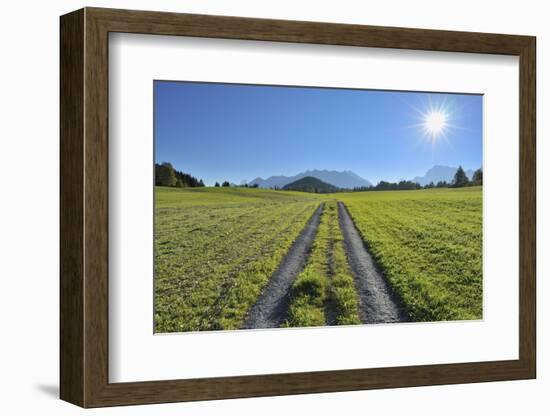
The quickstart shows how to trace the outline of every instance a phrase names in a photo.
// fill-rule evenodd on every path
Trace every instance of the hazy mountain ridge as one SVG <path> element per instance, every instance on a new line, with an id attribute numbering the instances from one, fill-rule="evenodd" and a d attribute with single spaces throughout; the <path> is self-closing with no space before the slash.
<path id="1" fill-rule="evenodd" d="M 432 182 L 435 184 L 440 181 L 445 181 L 450 183 L 453 179 L 458 167 L 454 167 L 439 165 L 435 165 L 427 171 L 424 176 L 418 176 L 412 179 L 413 182 L 416 182 L 423 186 L 424 186 Z M 470 180 L 471 180 L 475 170 L 470 169 L 464 171 Z"/>
<path id="2" fill-rule="evenodd" d="M 351 171 L 342 171 L 314 170 L 308 170 L 291 177 L 279 175 L 280 176 L 272 176 L 266 179 L 261 178 L 259 177 L 248 183 L 249 185 L 253 185 L 257 184 L 260 188 L 283 188 L 284 186 L 306 177 L 313 177 L 325 183 L 339 188 L 350 189 L 357 187 L 368 187 L 372 183 Z"/>

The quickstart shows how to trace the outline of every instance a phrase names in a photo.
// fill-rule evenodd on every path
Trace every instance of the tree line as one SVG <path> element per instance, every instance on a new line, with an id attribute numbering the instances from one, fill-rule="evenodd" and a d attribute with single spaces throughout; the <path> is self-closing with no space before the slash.
<path id="1" fill-rule="evenodd" d="M 174 169 L 171 163 L 165 162 L 161 164 L 155 164 L 155 185 L 158 186 L 181 187 L 203 187 L 205 186 L 202 179 L 198 179 L 191 175 Z"/>
<path id="2" fill-rule="evenodd" d="M 260 186 L 257 184 L 250 184 L 250 185 L 246 183 L 239 185 L 231 184 L 231 183 L 227 181 L 223 181 L 221 185 L 220 184 L 219 182 L 215 182 L 214 187 L 231 187 L 250 188 L 257 188 Z"/>
<path id="3" fill-rule="evenodd" d="M 471 186 L 479 186 L 483 184 L 483 173 L 481 168 L 475 171 L 470 181 L 463 168 L 459 166 L 451 182 L 444 181 L 440 181 L 436 183 L 431 182 L 423 186 L 416 182 L 408 180 L 404 180 L 397 182 L 380 181 L 377 185 L 365 187 L 356 187 L 351 190 L 359 192 L 366 191 L 409 190 L 439 188 L 457 188 Z M 155 163 L 155 186 L 183 187 L 204 187 L 205 185 L 202 179 L 198 179 L 191 175 L 177 170 L 168 162 L 164 162 L 160 164 Z M 229 187 L 236 186 L 227 181 L 220 183 L 216 181 L 214 187 Z M 243 187 L 258 188 L 258 184 L 248 185 L 246 183 L 238 187 Z M 279 190 L 279 187 L 273 187 L 270 189 Z M 344 189 L 339 189 L 339 191 L 347 191 Z"/>
<path id="4" fill-rule="evenodd" d="M 479 186 L 483 184 L 483 173 L 481 168 L 475 171 L 472 176 L 472 180 L 469 180 L 463 168 L 459 166 L 455 174 L 453 179 L 450 183 L 446 181 L 440 181 L 436 183 L 431 182 L 423 186 L 416 182 L 410 181 L 391 182 L 381 181 L 376 186 L 360 187 L 353 188 L 353 191 L 375 191 L 398 190 L 413 190 L 420 189 L 443 188 L 457 188 L 471 186 Z"/>

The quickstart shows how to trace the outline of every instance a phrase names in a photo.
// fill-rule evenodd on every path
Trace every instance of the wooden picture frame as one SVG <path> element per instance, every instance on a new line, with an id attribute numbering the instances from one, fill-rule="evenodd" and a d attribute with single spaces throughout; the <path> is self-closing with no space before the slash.
<path id="1" fill-rule="evenodd" d="M 91 407 L 281 395 L 525 379 L 536 378 L 536 275 L 536 188 L 535 109 L 536 41 L 534 37 L 523 36 L 322 23 L 92 8 L 86 8 L 62 16 L 60 20 L 61 40 L 60 61 L 61 71 L 60 112 L 61 147 L 60 284 L 60 395 L 62 399 L 83 407 Z M 287 42 L 508 55 L 518 56 L 520 69 L 519 114 L 520 123 L 519 256 L 519 359 L 515 360 L 298 373 L 123 383 L 109 383 L 108 373 L 108 133 L 108 36 L 110 32 Z"/>

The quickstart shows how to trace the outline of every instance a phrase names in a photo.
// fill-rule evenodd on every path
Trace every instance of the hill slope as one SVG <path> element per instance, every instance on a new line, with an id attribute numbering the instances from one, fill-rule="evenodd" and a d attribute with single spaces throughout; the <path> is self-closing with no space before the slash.
<path id="1" fill-rule="evenodd" d="M 282 189 L 286 190 L 290 190 L 306 192 L 319 193 L 330 193 L 338 191 L 338 188 L 330 184 L 324 182 L 314 177 L 307 176 L 284 186 Z"/>

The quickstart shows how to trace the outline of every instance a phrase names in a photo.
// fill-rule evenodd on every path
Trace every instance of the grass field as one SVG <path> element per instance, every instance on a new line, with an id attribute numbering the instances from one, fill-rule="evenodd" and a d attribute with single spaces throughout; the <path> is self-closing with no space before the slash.
<path id="1" fill-rule="evenodd" d="M 248 309 L 259 295 L 261 290 L 319 203 L 317 195 L 293 192 L 279 192 L 238 188 L 195 188 L 181 189 L 157 187 L 155 193 L 155 332 L 173 332 L 216 329 L 233 329 L 239 327 Z"/>
<path id="2" fill-rule="evenodd" d="M 373 192 L 339 194 L 338 198 L 346 204 L 363 238 L 385 273 L 394 289 L 404 300 L 413 321 L 428 321 L 482 319 L 482 187 L 471 187 L 457 189 L 440 189 L 413 191 Z"/>
<path id="3" fill-rule="evenodd" d="M 291 301 L 287 325 L 292 327 L 321 326 L 328 324 L 359 324 L 356 295 L 353 278 L 349 269 L 344 251 L 342 235 L 339 225 L 336 201 L 329 201 L 324 204 L 324 208 L 319 227 L 309 259 L 302 273 L 299 274 L 291 290 Z"/>
<path id="4" fill-rule="evenodd" d="M 178 332 L 199 330 L 234 329 L 241 327 L 246 314 L 319 204 L 324 202 L 324 210 L 306 266 L 296 279 L 290 292 L 291 302 L 285 326 L 301 326 L 360 323 L 357 312 L 358 302 L 339 227 L 336 201 L 342 201 L 347 207 L 358 230 L 395 291 L 401 296 L 413 321 L 430 321 L 476 319 L 482 318 L 482 191 L 480 187 L 407 191 L 365 192 L 324 194 L 240 188 L 172 188 L 156 187 L 155 195 L 155 332 Z"/>

